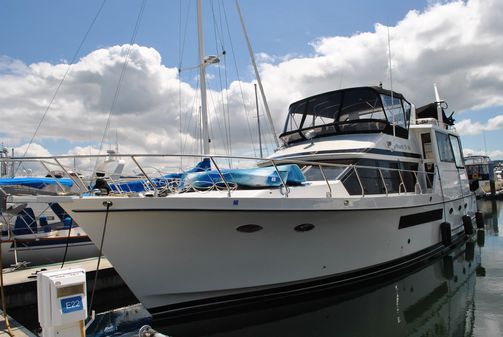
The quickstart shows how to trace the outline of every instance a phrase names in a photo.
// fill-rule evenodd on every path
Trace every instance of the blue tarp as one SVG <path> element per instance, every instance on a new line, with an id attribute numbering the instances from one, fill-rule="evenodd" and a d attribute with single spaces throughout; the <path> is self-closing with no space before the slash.
<path id="1" fill-rule="evenodd" d="M 227 184 L 245 188 L 280 187 L 282 183 L 278 172 L 279 171 L 283 180 L 287 185 L 292 186 L 299 185 L 305 182 L 305 178 L 298 165 L 292 164 L 286 165 L 278 165 L 278 171 L 274 167 L 264 167 L 244 169 L 223 169 L 221 172 Z M 211 170 L 211 163 L 209 158 L 207 158 L 197 164 L 193 169 L 183 172 L 166 174 L 159 178 L 153 178 L 152 181 L 158 189 L 170 185 L 181 189 L 186 188 L 205 189 L 214 186 L 225 187 L 225 184 L 220 174 L 217 170 Z M 122 183 L 117 186 L 110 185 L 112 191 L 144 192 L 148 183 L 147 179 L 139 179 L 133 181 Z"/>
<path id="2" fill-rule="evenodd" d="M 281 177 L 286 184 L 290 186 L 300 185 L 305 182 L 305 178 L 298 165 L 292 164 L 287 165 L 279 165 L 277 170 L 273 167 L 267 167 L 244 169 L 227 169 L 221 170 L 221 174 L 216 170 L 187 174 L 183 182 L 184 187 L 207 188 L 216 185 L 224 187 L 225 185 L 222 175 L 227 184 L 234 185 L 241 187 L 251 188 L 272 187 L 278 187 L 282 185 Z"/>
<path id="3" fill-rule="evenodd" d="M 73 187 L 73 181 L 68 178 L 62 178 L 40 177 L 15 177 L 13 178 L 0 178 L 0 186 L 24 186 L 33 188 L 38 189 L 42 189 L 48 186 L 57 184 L 56 181 L 60 183 L 63 187 Z"/>

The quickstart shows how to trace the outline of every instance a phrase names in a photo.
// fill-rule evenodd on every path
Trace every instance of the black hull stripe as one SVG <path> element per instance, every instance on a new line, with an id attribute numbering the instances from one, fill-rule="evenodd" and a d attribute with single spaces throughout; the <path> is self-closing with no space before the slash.
<path id="1" fill-rule="evenodd" d="M 399 229 L 415 226 L 443 219 L 443 209 L 436 209 L 430 211 L 403 216 L 400 217 L 399 225 Z"/>
<path id="2" fill-rule="evenodd" d="M 188 211 L 193 212 L 264 212 L 262 213 L 271 212 L 286 212 L 291 213 L 296 212 L 300 212 L 304 213 L 309 212 L 328 212 L 367 211 L 393 210 L 402 209 L 409 209 L 413 208 L 434 206 L 443 204 L 441 201 L 436 203 L 401 207 L 376 208 L 370 209 L 357 209 L 353 208 L 349 209 L 298 209 L 294 210 L 284 209 L 272 209 L 268 210 L 260 209 L 238 209 L 234 208 L 222 209 L 174 209 L 162 208 L 158 209 L 154 208 L 138 209 L 115 209 L 111 208 L 107 211 L 111 213 L 116 212 L 173 212 L 177 211 L 182 212 Z M 106 208 L 98 210 L 94 209 L 90 210 L 82 209 L 73 209 L 72 212 L 77 213 L 103 213 L 107 212 Z M 471 196 L 467 195 L 460 198 L 447 201 L 444 203 L 453 202 L 457 202 Z M 231 201 L 241 199 L 232 197 L 228 199 Z M 114 201 L 113 196 L 109 201 Z"/>
<path id="3" fill-rule="evenodd" d="M 390 276 L 421 265 L 442 254 L 464 241 L 466 237 L 464 233 L 453 236 L 453 245 L 446 247 L 440 243 L 402 258 L 354 271 L 306 281 L 291 285 L 283 286 L 233 295 L 228 295 L 206 299 L 190 301 L 182 303 L 150 308 L 147 309 L 153 316 L 155 320 L 170 319 L 180 316 L 196 314 L 221 307 L 236 305 L 244 305 L 258 301 L 263 301 L 271 299 L 282 299 L 286 297 L 358 284 Z"/>
<path id="4" fill-rule="evenodd" d="M 273 159 L 284 159 L 302 156 L 307 156 L 325 154 L 352 153 L 365 153 L 382 155 L 399 157 L 414 158 L 421 158 L 421 155 L 416 153 L 402 152 L 390 150 L 374 148 L 358 148 L 354 149 L 332 150 L 302 152 L 290 155 L 282 156 Z"/>

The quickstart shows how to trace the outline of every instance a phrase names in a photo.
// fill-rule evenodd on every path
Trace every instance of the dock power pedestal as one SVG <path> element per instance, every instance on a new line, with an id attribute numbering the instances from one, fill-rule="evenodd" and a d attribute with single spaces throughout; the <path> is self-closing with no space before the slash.
<path id="1" fill-rule="evenodd" d="M 87 317 L 86 280 L 85 270 L 78 268 L 69 268 L 39 272 L 37 275 L 37 290 L 38 312 L 39 322 L 42 328 L 42 337 L 85 337 L 85 332 L 84 321 Z"/>

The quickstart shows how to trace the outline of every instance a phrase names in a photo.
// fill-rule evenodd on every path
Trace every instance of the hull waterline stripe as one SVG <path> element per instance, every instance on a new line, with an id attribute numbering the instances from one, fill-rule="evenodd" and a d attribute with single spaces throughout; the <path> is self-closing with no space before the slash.
<path id="1" fill-rule="evenodd" d="M 443 216 L 443 209 L 436 209 L 430 211 L 403 216 L 400 217 L 399 225 L 399 229 L 415 226 L 439 220 L 441 220 Z"/>

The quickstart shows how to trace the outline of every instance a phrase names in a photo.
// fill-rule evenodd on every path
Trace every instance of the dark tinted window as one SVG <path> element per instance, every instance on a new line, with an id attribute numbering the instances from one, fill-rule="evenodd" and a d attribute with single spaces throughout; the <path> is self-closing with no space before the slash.
<path id="1" fill-rule="evenodd" d="M 437 131 L 436 132 L 436 137 L 440 160 L 442 161 L 449 162 L 454 162 L 454 156 L 450 141 L 447 134 Z"/>

